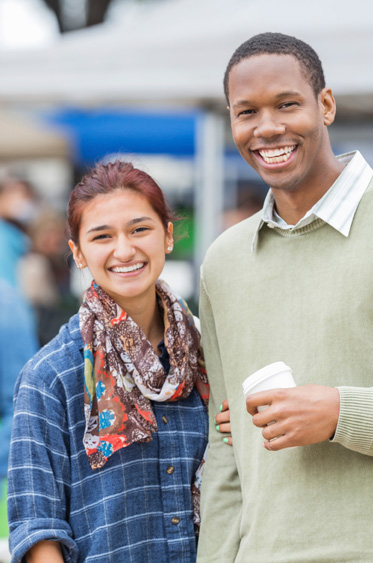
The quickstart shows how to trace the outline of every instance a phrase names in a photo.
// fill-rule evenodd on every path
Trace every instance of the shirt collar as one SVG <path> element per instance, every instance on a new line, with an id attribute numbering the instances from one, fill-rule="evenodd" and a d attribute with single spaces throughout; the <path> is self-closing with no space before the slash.
<path id="1" fill-rule="evenodd" d="M 346 237 L 348 237 L 357 207 L 373 175 L 373 170 L 365 160 L 359 151 L 355 151 L 337 156 L 338 160 L 346 165 L 344 169 L 330 188 L 324 195 L 305 215 L 295 226 L 289 225 L 277 214 L 274 207 L 275 202 L 271 188 L 268 192 L 264 202 L 260 221 L 254 235 L 252 243 L 252 251 L 255 250 L 261 228 L 266 224 L 270 227 L 295 230 L 306 226 L 317 218 L 321 219 Z"/>

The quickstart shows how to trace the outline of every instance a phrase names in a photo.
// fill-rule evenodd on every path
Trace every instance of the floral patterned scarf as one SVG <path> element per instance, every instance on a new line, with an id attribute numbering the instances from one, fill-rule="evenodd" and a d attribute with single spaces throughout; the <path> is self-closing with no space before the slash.
<path id="1" fill-rule="evenodd" d="M 111 297 L 93 281 L 86 293 L 79 312 L 80 328 L 84 344 L 85 412 L 86 424 L 84 438 L 84 444 L 92 469 L 101 468 L 114 452 L 135 442 L 146 442 L 152 439 L 151 434 L 157 430 L 157 423 L 150 401 L 173 401 L 187 397 L 195 385 L 207 406 L 209 390 L 199 333 L 194 324 L 193 317 L 185 302 L 173 292 L 164 281 L 156 282 L 156 292 L 163 314 L 165 330 L 164 341 L 170 360 L 170 371 L 166 373 L 157 355 L 142 330 Z"/>

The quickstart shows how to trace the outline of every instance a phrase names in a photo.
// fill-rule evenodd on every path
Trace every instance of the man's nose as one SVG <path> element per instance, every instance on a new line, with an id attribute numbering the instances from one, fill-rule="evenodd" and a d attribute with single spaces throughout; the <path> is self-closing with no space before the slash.
<path id="1" fill-rule="evenodd" d="M 266 113 L 261 116 L 256 126 L 254 131 L 254 135 L 258 138 L 260 137 L 269 138 L 284 134 L 286 130 L 285 124 L 280 121 L 271 113 Z"/>

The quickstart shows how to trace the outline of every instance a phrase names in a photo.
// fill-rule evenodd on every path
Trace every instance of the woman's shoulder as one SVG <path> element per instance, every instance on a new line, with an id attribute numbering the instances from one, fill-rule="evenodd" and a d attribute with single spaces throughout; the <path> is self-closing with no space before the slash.
<path id="1" fill-rule="evenodd" d="M 30 383 L 42 380 L 49 388 L 57 378 L 62 379 L 67 376 L 72 372 L 81 369 L 83 361 L 83 344 L 80 331 L 78 313 L 70 318 L 68 322 L 61 327 L 59 333 L 48 343 L 41 348 L 29 361 L 24 367 L 20 375 L 23 380 L 27 379 Z"/>

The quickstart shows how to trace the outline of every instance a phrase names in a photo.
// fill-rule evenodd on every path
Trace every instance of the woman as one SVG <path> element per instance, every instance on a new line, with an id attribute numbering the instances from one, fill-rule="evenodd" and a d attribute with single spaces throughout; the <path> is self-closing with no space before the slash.
<path id="1" fill-rule="evenodd" d="M 173 229 L 172 218 L 159 187 L 148 175 L 129 164 L 118 161 L 107 165 L 99 165 L 78 184 L 71 195 L 68 208 L 69 244 L 78 268 L 89 268 L 94 281 L 86 293 L 78 315 L 73 316 L 56 337 L 26 365 L 17 383 L 9 478 L 10 544 L 14 562 L 20 562 L 25 555 L 28 563 L 81 562 L 193 562 L 197 556 L 193 517 L 197 522 L 198 490 L 193 484 L 207 444 L 207 413 L 208 385 L 197 331 L 187 305 L 163 282 L 157 280 L 173 247 Z"/>

